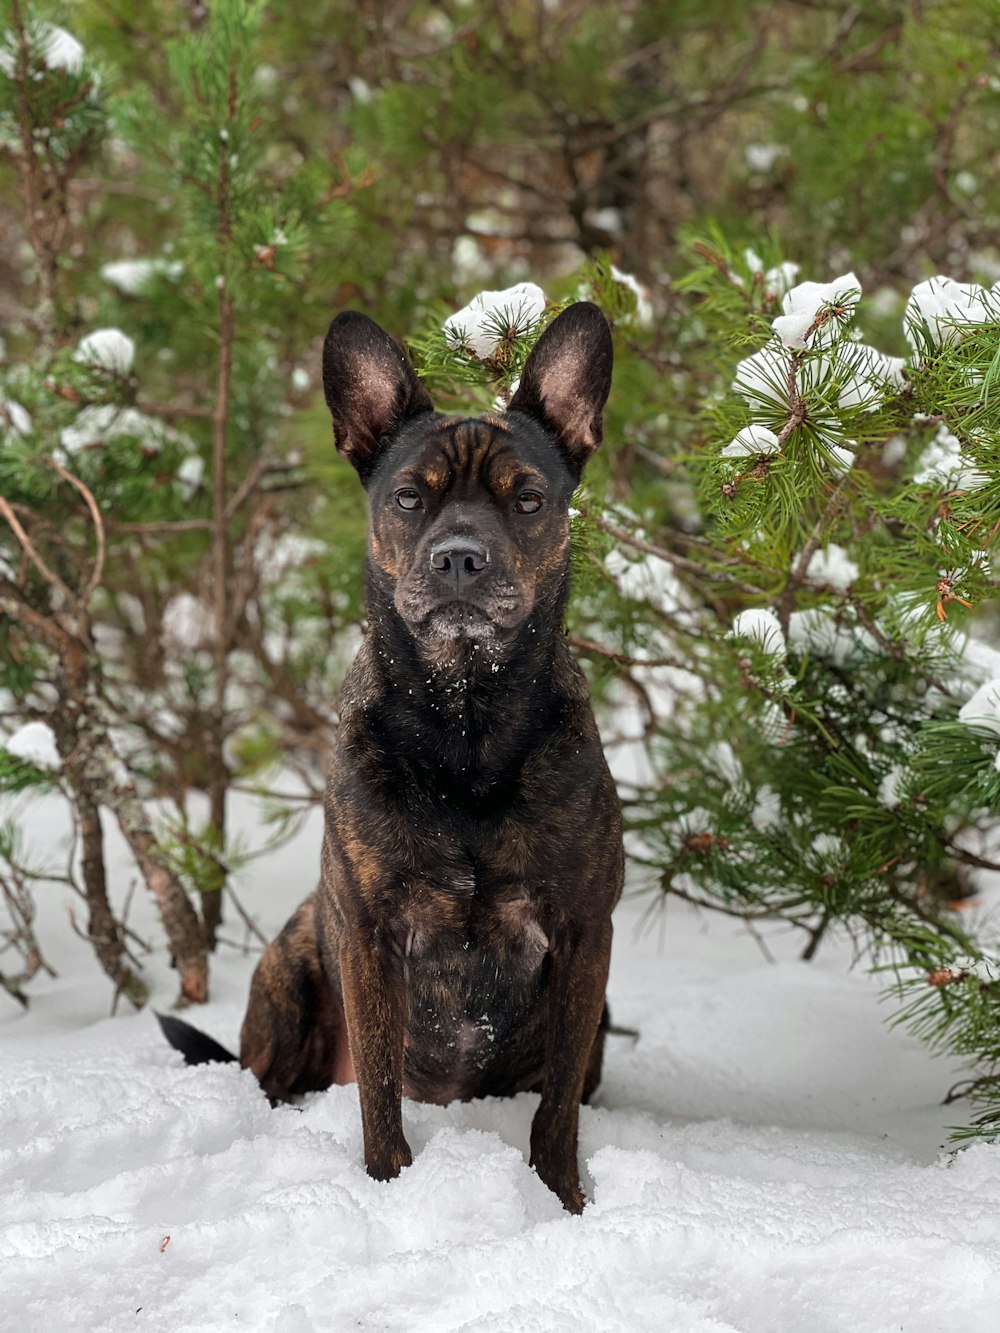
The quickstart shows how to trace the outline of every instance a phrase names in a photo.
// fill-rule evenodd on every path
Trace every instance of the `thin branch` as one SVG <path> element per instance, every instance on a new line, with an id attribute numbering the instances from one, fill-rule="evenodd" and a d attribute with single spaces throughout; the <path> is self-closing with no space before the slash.
<path id="1" fill-rule="evenodd" d="M 97 542 L 97 550 L 94 566 L 81 598 L 83 605 L 87 605 L 93 593 L 100 582 L 103 575 L 106 553 L 106 540 L 103 519 L 98 505 L 92 493 L 86 485 L 66 469 L 51 456 L 47 461 L 47 465 L 78 491 L 83 498 L 90 512 L 94 526 Z"/>

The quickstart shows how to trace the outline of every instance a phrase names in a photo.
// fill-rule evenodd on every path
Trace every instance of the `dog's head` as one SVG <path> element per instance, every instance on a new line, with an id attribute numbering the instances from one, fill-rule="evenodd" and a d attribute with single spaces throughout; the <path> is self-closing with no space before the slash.
<path id="1" fill-rule="evenodd" d="M 612 347 L 608 324 L 596 306 L 579 302 L 562 313 L 541 336 L 527 360 L 518 389 L 505 412 L 470 419 L 437 413 L 401 348 L 369 318 L 349 311 L 332 323 L 324 345 L 323 377 L 338 450 L 355 466 L 368 493 L 370 512 L 369 554 L 374 581 L 391 599 L 404 624 L 430 658 L 448 658 L 460 641 L 475 641 L 500 653 L 541 603 L 555 605 L 565 593 L 569 543 L 569 501 L 585 464 L 602 439 L 602 411 L 611 385 Z"/>

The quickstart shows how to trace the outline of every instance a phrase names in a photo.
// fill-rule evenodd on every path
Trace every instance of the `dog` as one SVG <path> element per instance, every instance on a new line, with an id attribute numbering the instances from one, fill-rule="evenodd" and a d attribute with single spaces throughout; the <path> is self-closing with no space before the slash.
<path id="1" fill-rule="evenodd" d="M 530 1163 L 570 1213 L 584 1208 L 577 1159 L 579 1107 L 599 1085 L 607 1020 L 605 993 L 612 938 L 611 914 L 623 886 L 621 806 L 603 753 L 584 677 L 570 652 L 562 625 L 570 585 L 569 501 L 587 461 L 599 445 L 612 368 L 611 330 L 597 306 L 581 301 L 563 311 L 538 338 L 507 410 L 475 418 L 438 414 L 401 348 L 367 316 L 349 311 L 334 319 L 323 346 L 323 382 L 337 449 L 354 465 L 368 497 L 367 634 L 343 684 L 339 730 L 326 789 L 320 884 L 266 950 L 253 977 L 238 1056 L 274 1102 L 355 1080 L 359 1086 L 366 1170 L 374 1179 L 390 1180 L 413 1160 L 402 1125 L 402 1097 L 438 1103 L 537 1090 L 541 1098 L 531 1128 Z M 190 1061 L 225 1058 L 225 1051 L 174 1018 L 164 1028 Z"/>

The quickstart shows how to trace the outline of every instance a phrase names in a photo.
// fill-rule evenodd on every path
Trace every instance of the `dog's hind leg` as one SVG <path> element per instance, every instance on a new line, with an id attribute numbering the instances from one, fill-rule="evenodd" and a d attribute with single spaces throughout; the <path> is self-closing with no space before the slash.
<path id="1" fill-rule="evenodd" d="M 325 973 L 319 951 L 315 900 L 312 896 L 303 903 L 264 952 L 253 977 L 247 1011 L 241 1034 L 240 1062 L 254 1073 L 271 1101 L 281 1101 L 301 1093 L 325 1089 L 334 1083 L 354 1082 L 342 1001 Z"/>

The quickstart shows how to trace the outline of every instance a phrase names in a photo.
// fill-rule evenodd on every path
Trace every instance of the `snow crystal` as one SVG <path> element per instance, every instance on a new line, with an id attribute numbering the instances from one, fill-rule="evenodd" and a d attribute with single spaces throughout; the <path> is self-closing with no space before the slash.
<path id="1" fill-rule="evenodd" d="M 170 279 L 179 278 L 183 271 L 183 264 L 178 261 L 168 261 L 160 259 L 117 260 L 103 265 L 100 271 L 101 277 L 126 295 L 136 295 L 141 293 L 156 276 L 163 275 Z"/>
<path id="2" fill-rule="evenodd" d="M 52 729 L 43 721 L 33 721 L 24 725 L 3 743 L 3 747 L 11 754 L 40 768 L 57 769 L 61 767 L 61 761 Z"/>
<path id="3" fill-rule="evenodd" d="M 773 656 L 783 656 L 786 650 L 785 638 L 777 616 L 772 610 L 761 608 L 751 608 L 738 613 L 734 619 L 731 633 L 733 637 L 752 639 L 760 649 Z"/>
<path id="4" fill-rule="evenodd" d="M 750 424 L 739 431 L 731 443 L 724 447 L 720 452 L 721 457 L 738 457 L 768 455 L 778 452 L 779 448 L 778 438 L 772 431 L 762 425 Z"/>
<path id="5" fill-rule="evenodd" d="M 116 328 L 103 328 L 95 331 L 82 339 L 74 356 L 75 361 L 107 369 L 123 377 L 129 373 L 133 365 L 135 346 L 133 340 Z"/>
<path id="6" fill-rule="evenodd" d="M 507 335 L 520 336 L 531 330 L 541 317 L 545 306 L 545 294 L 535 283 L 525 282 L 501 291 L 485 291 L 480 293 L 465 307 L 447 318 L 443 326 L 448 339 L 456 346 L 468 346 L 479 359 L 485 359 L 493 355 L 499 342 Z"/>
<path id="7" fill-rule="evenodd" d="M 927 348 L 933 349 L 957 342 L 968 329 L 984 323 L 1000 321 L 1000 282 L 991 289 L 986 289 L 975 283 L 959 283 L 944 275 L 937 275 L 914 286 L 904 312 L 904 327 L 907 338 L 917 355 Z"/>
<path id="8" fill-rule="evenodd" d="M 960 440 L 942 422 L 937 432 L 918 458 L 913 480 L 918 484 L 938 482 L 950 487 L 969 489 L 982 485 L 988 480 L 987 476 L 976 468 L 972 462 L 963 452 Z"/>
<path id="9" fill-rule="evenodd" d="M 859 567 L 849 558 L 845 549 L 836 543 L 830 543 L 826 548 L 816 551 L 811 557 L 806 570 L 806 578 L 833 586 L 845 592 L 859 577 Z"/>
<path id="10" fill-rule="evenodd" d="M 828 283 L 804 282 L 793 288 L 785 294 L 782 305 L 784 313 L 772 322 L 772 327 L 785 346 L 794 349 L 806 348 L 805 338 L 808 333 L 811 347 L 831 345 L 841 329 L 852 317 L 862 289 L 854 273 L 848 273 Z M 814 327 L 821 317 L 823 322 Z"/>

